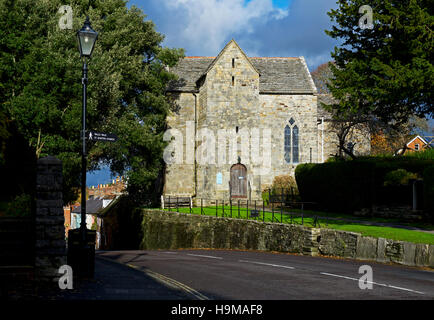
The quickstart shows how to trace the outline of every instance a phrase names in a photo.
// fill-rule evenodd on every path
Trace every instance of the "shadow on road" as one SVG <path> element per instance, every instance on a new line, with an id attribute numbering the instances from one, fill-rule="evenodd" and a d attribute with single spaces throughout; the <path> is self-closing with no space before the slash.
<path id="1" fill-rule="evenodd" d="M 95 275 L 93 279 L 74 280 L 73 289 L 68 289 L 62 290 L 59 288 L 49 290 L 45 287 L 41 287 L 34 285 L 31 288 L 27 287 L 25 293 L 19 290 L 12 295 L 8 297 L 8 300 L 67 300 L 168 300 L 195 300 L 194 296 L 183 290 L 170 287 L 157 281 L 143 272 L 115 262 L 106 261 L 96 257 L 95 262 Z M 136 256 L 127 263 L 135 261 L 147 254 L 143 253 Z M 208 293 L 201 293 L 206 296 Z"/>

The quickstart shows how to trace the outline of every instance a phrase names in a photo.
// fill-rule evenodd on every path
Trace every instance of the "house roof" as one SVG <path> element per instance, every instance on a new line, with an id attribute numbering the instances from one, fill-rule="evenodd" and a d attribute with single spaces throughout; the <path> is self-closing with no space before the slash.
<path id="1" fill-rule="evenodd" d="M 434 148 L 434 136 L 425 136 L 423 137 L 424 139 L 431 148 Z"/>
<path id="2" fill-rule="evenodd" d="M 422 143 L 430 148 L 434 148 L 434 136 L 425 136 L 423 137 L 419 135 L 417 135 L 407 143 L 407 147 L 408 146 L 417 139 L 419 139 Z"/>
<path id="3" fill-rule="evenodd" d="M 95 214 L 99 212 L 103 207 L 103 200 L 101 199 L 91 199 L 86 201 L 86 213 L 89 214 Z M 81 213 L 81 205 L 77 207 L 71 212 L 76 213 Z"/>
<path id="4" fill-rule="evenodd" d="M 425 145 L 429 144 L 419 135 L 418 135 L 416 136 L 411 140 L 407 143 L 407 147 L 408 146 L 414 141 L 417 139 L 421 140 Z"/>
<path id="5" fill-rule="evenodd" d="M 250 58 L 246 57 L 253 67 L 260 74 L 259 83 L 259 89 L 260 93 L 303 94 L 312 94 L 316 93 L 316 88 L 311 77 L 303 57 L 293 58 L 295 57 L 273 57 L 269 58 L 265 57 L 256 57 Z M 167 91 L 172 92 L 197 92 L 198 88 L 196 82 L 209 71 L 218 59 L 223 51 L 216 57 L 186 57 L 180 60 L 177 65 L 169 70 L 178 76 L 178 80 L 170 82 Z"/>

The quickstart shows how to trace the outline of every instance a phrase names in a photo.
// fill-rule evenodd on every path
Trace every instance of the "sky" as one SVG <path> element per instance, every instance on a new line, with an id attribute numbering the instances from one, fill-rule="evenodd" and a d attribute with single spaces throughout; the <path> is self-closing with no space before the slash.
<path id="1" fill-rule="evenodd" d="M 338 43 L 326 35 L 324 30 L 331 28 L 331 22 L 326 12 L 337 7 L 336 0 L 129 0 L 128 7 L 135 6 L 141 9 L 146 14 L 148 19 L 154 22 L 157 31 L 165 35 L 165 39 L 162 45 L 173 48 L 185 48 L 187 56 L 216 56 L 231 39 L 235 39 L 249 57 L 293 57 L 304 56 L 311 72 L 320 64 L 331 60 L 330 53 Z M 87 173 L 87 186 L 110 183 L 113 178 L 108 168 L 104 166 L 103 170 Z"/>
<path id="2" fill-rule="evenodd" d="M 129 0 L 128 7 L 135 6 L 143 10 L 149 20 L 155 23 L 157 31 L 165 35 L 164 46 L 170 47 L 185 48 L 187 56 L 216 56 L 231 39 L 235 39 L 248 56 L 281 57 L 293 57 L 304 56 L 311 72 L 320 64 L 331 60 L 330 53 L 338 42 L 325 34 L 324 30 L 331 28 L 331 21 L 326 12 L 337 7 L 336 0 Z"/>
<path id="3" fill-rule="evenodd" d="M 146 14 L 148 19 L 154 22 L 157 31 L 165 35 L 165 39 L 162 45 L 173 48 L 185 48 L 187 56 L 216 56 L 231 39 L 235 39 L 249 57 L 293 57 L 304 56 L 310 70 L 313 71 L 321 64 L 331 60 L 330 54 L 339 43 L 325 34 L 324 30 L 331 30 L 332 23 L 326 12 L 337 8 L 336 0 L 129 0 L 128 7 L 135 6 L 141 9 Z M 113 178 L 105 167 L 104 170 L 87 174 L 87 184 L 110 183 Z M 430 125 L 434 127 L 434 120 L 430 120 Z"/>

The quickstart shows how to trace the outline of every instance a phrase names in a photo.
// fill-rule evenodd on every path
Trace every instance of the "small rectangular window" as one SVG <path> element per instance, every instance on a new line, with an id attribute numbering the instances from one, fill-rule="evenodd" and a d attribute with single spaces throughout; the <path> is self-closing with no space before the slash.
<path id="1" fill-rule="evenodd" d="M 232 76 L 232 86 L 234 86 L 235 78 L 236 77 Z"/>
<path id="2" fill-rule="evenodd" d="M 235 60 L 236 59 L 232 58 L 232 68 L 236 67 L 235 66 Z"/>
<path id="3" fill-rule="evenodd" d="M 419 144 L 415 144 L 415 151 L 419 151 Z"/>

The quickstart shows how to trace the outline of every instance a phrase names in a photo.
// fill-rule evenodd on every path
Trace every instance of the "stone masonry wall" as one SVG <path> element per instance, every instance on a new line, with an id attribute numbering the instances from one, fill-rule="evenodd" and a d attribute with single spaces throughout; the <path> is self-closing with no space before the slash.
<path id="1" fill-rule="evenodd" d="M 62 165 L 61 161 L 53 157 L 47 157 L 38 160 L 37 167 L 36 192 L 36 210 L 35 225 L 36 229 L 35 274 L 37 279 L 43 281 L 54 281 L 59 277 L 58 270 L 62 265 L 66 265 L 66 249 L 64 223 L 64 216 L 62 194 Z"/>
<path id="2" fill-rule="evenodd" d="M 319 251 L 315 250 L 316 238 L 312 242 L 312 229 L 293 225 L 273 223 L 267 223 L 251 220 L 235 219 L 175 213 L 156 210 L 144 210 L 142 228 L 144 236 L 140 249 L 167 249 L 190 248 L 244 249 L 301 253 L 314 256 Z"/>
<path id="3" fill-rule="evenodd" d="M 187 163 L 187 156 L 185 151 L 187 144 L 187 137 L 186 133 L 187 121 L 191 121 L 194 126 L 195 116 L 195 96 L 191 93 L 182 93 L 171 96 L 175 103 L 175 110 L 173 110 L 167 118 L 168 129 L 178 129 L 183 134 L 183 162 L 179 164 L 171 164 L 166 166 L 164 192 L 165 195 L 178 195 L 176 196 L 187 195 L 189 196 L 194 194 L 194 162 Z"/>
<path id="4" fill-rule="evenodd" d="M 142 224 L 143 238 L 140 249 L 210 248 L 272 251 L 298 253 L 311 256 L 320 255 L 375 261 L 385 263 L 394 263 L 406 265 L 434 268 L 434 245 L 419 244 L 380 238 L 365 237 L 358 233 L 327 229 L 311 228 L 302 226 L 276 223 L 265 223 L 260 221 L 185 214 L 155 210 L 144 210 Z"/>

